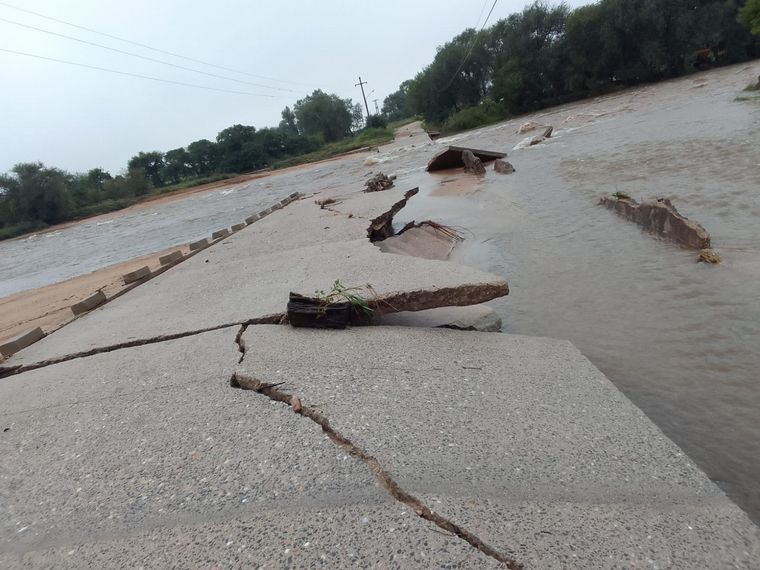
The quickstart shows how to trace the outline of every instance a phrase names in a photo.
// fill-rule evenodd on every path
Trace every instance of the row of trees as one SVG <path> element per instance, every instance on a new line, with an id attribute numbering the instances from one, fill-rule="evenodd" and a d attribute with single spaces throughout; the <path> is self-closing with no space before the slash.
<path id="1" fill-rule="evenodd" d="M 433 62 L 384 100 L 383 112 L 390 117 L 420 115 L 430 122 L 443 123 L 454 115 L 474 106 L 486 106 L 491 113 L 505 117 L 627 86 L 675 77 L 700 69 L 739 62 L 760 56 L 760 40 L 752 35 L 760 33 L 760 0 L 602 0 L 571 11 L 565 4 L 554 5 L 538 2 L 482 31 L 466 30 L 439 49 Z"/>
<path id="2" fill-rule="evenodd" d="M 317 90 L 282 111 L 282 120 L 277 128 L 258 128 L 238 124 L 222 130 L 213 141 L 205 139 L 197 140 L 184 147 L 166 151 L 140 152 L 129 160 L 126 169 L 116 177 L 98 167 L 86 173 L 69 173 L 57 168 L 47 167 L 39 162 L 17 164 L 8 174 L 0 174 L 0 239 L 81 217 L 125 207 L 152 190 L 191 179 L 201 180 L 216 175 L 240 173 L 261 169 L 280 159 L 301 155 L 316 150 L 325 144 L 340 140 L 363 128 L 362 108 L 349 100 Z"/>

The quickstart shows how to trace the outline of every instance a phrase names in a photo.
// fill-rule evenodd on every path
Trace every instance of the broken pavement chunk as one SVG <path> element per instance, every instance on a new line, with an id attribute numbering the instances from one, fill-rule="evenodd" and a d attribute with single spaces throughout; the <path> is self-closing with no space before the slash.
<path id="1" fill-rule="evenodd" d="M 469 150 L 462 151 L 462 160 L 464 164 L 464 171 L 466 172 L 475 174 L 480 176 L 485 175 L 486 171 L 481 160 L 477 157 Z"/>
<path id="2" fill-rule="evenodd" d="M 646 230 L 689 248 L 701 250 L 710 248 L 710 235 L 701 225 L 683 216 L 678 212 L 669 199 L 663 198 L 640 203 L 633 199 L 605 196 L 600 199 L 600 204 L 615 211 L 620 215 L 636 223 Z"/>
<path id="3" fill-rule="evenodd" d="M 366 185 L 365 192 L 374 192 L 383 191 L 393 187 L 394 184 L 392 179 L 391 179 L 383 173 L 379 173 L 367 181 Z"/>
<path id="4" fill-rule="evenodd" d="M 430 160 L 427 166 L 429 172 L 440 170 L 462 167 L 464 166 L 462 155 L 464 151 L 468 150 L 484 164 L 497 159 L 505 158 L 507 154 L 502 152 L 488 151 L 456 146 L 451 146 L 441 151 Z"/>
<path id="5" fill-rule="evenodd" d="M 494 171 L 503 174 L 510 174 L 515 172 L 515 170 L 511 163 L 500 159 L 497 159 L 494 163 Z"/>

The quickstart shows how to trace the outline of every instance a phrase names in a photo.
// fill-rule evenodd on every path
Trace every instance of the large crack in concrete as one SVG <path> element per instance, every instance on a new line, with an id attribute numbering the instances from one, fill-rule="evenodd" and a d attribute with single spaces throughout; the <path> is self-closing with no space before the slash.
<path id="1" fill-rule="evenodd" d="M 505 565 L 509 570 L 521 570 L 523 565 L 507 555 L 487 544 L 476 535 L 447 518 L 433 511 L 419 499 L 403 489 L 383 467 L 377 459 L 331 426 L 328 419 L 316 410 L 303 404 L 301 399 L 280 389 L 281 384 L 268 383 L 235 372 L 230 379 L 230 385 L 234 388 L 253 391 L 277 402 L 283 403 L 291 407 L 293 412 L 306 418 L 317 424 L 332 442 L 352 456 L 365 463 L 383 488 L 392 498 L 408 506 L 415 514 L 463 540 L 475 549 Z M 238 343 L 239 350 L 245 355 L 245 348 L 243 344 Z"/>
<path id="2" fill-rule="evenodd" d="M 268 324 L 282 324 L 284 317 L 283 313 L 260 318 L 251 319 L 241 322 L 227 323 L 190 331 L 186 331 L 142 339 L 137 339 L 103 347 L 98 347 L 91 349 L 29 364 L 4 367 L 0 366 L 0 379 L 76 359 L 84 358 L 95 355 L 125 349 L 175 340 L 231 327 L 240 326 L 240 330 L 237 334 L 236 341 L 242 339 L 242 335 L 249 325 Z M 240 353 L 244 353 L 243 348 Z"/>

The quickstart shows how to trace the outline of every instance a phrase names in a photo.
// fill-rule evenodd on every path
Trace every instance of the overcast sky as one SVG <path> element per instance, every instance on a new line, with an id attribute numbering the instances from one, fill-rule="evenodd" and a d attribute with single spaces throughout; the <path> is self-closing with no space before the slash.
<path id="1" fill-rule="evenodd" d="M 171 0 L 0 0 L 0 48 L 191 84 L 264 95 L 268 97 L 210 91 L 120 75 L 12 54 L 0 50 L 0 173 L 21 161 L 39 161 L 75 172 L 99 166 L 117 174 L 131 156 L 142 150 L 170 150 L 201 138 L 213 139 L 220 130 L 235 123 L 276 127 L 283 107 L 318 88 L 361 102 L 358 75 L 367 81 L 368 100 L 378 98 L 378 104 L 404 80 L 412 77 L 434 57 L 436 48 L 464 29 L 483 22 L 492 0 L 379 0 L 375 2 L 329 0 L 277 2 L 222 0 L 211 2 Z M 173 57 L 9 8 L 4 3 L 206 62 L 276 80 L 258 78 Z M 5 19 L 241 81 L 212 77 L 140 59 L 11 24 Z M 524 0 L 499 0 L 488 25 L 529 4 Z M 589 2 L 569 0 L 571 7 Z M 270 89 L 244 82 L 256 83 L 279 88 Z"/>

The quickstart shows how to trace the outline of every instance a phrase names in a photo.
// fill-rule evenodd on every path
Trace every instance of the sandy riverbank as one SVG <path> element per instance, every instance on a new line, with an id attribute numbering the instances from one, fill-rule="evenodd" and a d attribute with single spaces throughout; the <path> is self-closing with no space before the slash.
<path id="1" fill-rule="evenodd" d="M 71 306 L 102 289 L 109 298 L 123 288 L 122 275 L 147 265 L 153 269 L 159 267 L 159 257 L 169 252 L 178 250 L 187 251 L 185 245 L 167 249 L 103 268 L 93 272 L 44 287 L 25 291 L 5 297 L 0 298 L 0 343 L 37 327 L 42 327 L 45 332 L 50 332 L 69 322 L 73 316 L 70 310 Z"/>

